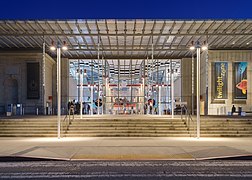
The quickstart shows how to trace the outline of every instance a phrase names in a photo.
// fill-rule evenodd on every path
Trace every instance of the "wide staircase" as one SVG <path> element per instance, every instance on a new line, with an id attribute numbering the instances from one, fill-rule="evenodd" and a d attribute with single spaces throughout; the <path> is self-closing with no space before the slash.
<path id="1" fill-rule="evenodd" d="M 68 118 L 62 118 L 61 136 L 64 137 L 196 137 L 196 117 L 194 116 L 190 119 L 183 118 L 182 120 L 180 116 L 175 116 L 175 120 L 164 116 L 147 116 L 129 115 L 113 116 L 106 115 L 102 116 L 83 116 L 82 120 L 78 115 L 68 123 Z M 37 116 L 33 117 L 27 116 L 29 117 L 22 117 L 0 118 L 0 137 L 57 137 L 57 116 Z M 201 116 L 201 137 L 252 137 L 252 117 L 227 116 L 220 117 L 214 116 Z"/>
<path id="2" fill-rule="evenodd" d="M 120 116 L 97 118 L 85 118 L 81 119 L 76 117 L 71 123 L 65 132 L 65 137 L 186 137 L 190 136 L 187 128 L 185 122 L 178 118 L 174 119 L 170 119 L 166 117 L 159 117 L 151 116 L 153 117 L 143 116 L 129 116 Z"/>
<path id="3" fill-rule="evenodd" d="M 201 127 L 200 129 L 201 137 L 252 137 L 252 117 L 229 116 L 224 117 L 210 116 L 201 116 Z M 193 118 L 195 119 L 194 121 L 197 119 Z"/>
<path id="4" fill-rule="evenodd" d="M 24 117 L 18 118 L 14 117 L 10 118 L 1 118 L 0 121 L 0 137 L 56 137 L 57 135 L 57 120 L 54 115 L 53 116 L 44 118 L 40 117 Z"/>

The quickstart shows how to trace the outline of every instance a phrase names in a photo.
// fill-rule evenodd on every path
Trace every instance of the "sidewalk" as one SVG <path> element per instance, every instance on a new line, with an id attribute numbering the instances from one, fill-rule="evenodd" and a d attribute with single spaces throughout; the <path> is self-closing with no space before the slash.
<path id="1" fill-rule="evenodd" d="M 0 157 L 24 157 L 43 158 L 67 160 L 198 160 L 227 157 L 248 156 L 252 156 L 252 138 L 202 138 L 198 139 L 194 138 L 151 138 L 147 137 L 131 138 L 124 138 L 120 137 L 116 138 L 112 137 L 106 137 L 99 138 L 88 137 L 84 138 L 62 138 L 59 140 L 56 138 L 0 138 Z"/>

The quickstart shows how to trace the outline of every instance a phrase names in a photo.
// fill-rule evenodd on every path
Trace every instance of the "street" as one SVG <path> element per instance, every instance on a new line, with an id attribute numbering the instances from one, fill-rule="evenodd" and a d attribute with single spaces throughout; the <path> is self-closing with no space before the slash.
<path id="1" fill-rule="evenodd" d="M 211 161 L 34 161 L 0 162 L 0 179 L 95 179 L 104 179 L 108 180 L 123 179 L 143 179 L 147 180 L 154 179 L 224 179 L 252 179 L 252 161 L 248 160 L 213 160 Z"/>

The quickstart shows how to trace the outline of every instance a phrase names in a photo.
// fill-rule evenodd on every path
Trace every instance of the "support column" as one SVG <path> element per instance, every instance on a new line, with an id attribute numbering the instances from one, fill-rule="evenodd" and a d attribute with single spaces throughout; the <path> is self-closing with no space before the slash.
<path id="1" fill-rule="evenodd" d="M 104 112 L 104 107 L 105 103 L 104 96 L 105 92 L 104 94 L 104 86 L 105 88 L 104 83 L 104 76 L 105 78 L 104 73 L 104 60 L 102 55 L 102 67 L 101 65 L 102 69 L 102 88 L 101 86 L 102 90 L 102 98 L 101 96 L 102 102 L 102 112 L 101 112 L 103 116 Z"/>
<path id="2" fill-rule="evenodd" d="M 46 104 L 45 89 L 45 60 L 46 62 L 45 55 L 45 51 L 46 45 L 43 37 L 43 52 L 42 67 L 42 100 L 43 114 L 46 115 Z"/>
<path id="3" fill-rule="evenodd" d="M 57 126 L 58 135 L 58 139 L 60 139 L 61 123 L 61 118 L 60 120 L 61 116 L 61 51 L 60 47 L 57 47 L 57 120 L 58 128 Z"/>
<path id="4" fill-rule="evenodd" d="M 93 73 L 94 69 L 94 62 L 92 58 L 91 63 L 91 105 L 90 109 L 91 111 L 91 115 L 93 115 L 93 95 L 94 81 L 94 71 Z"/>
<path id="5" fill-rule="evenodd" d="M 91 84 L 91 105 L 90 110 L 92 116 L 93 114 L 93 90 L 94 86 L 95 85 Z"/>
<path id="6" fill-rule="evenodd" d="M 191 98 L 192 104 L 191 103 L 192 108 L 191 106 L 191 112 L 193 116 L 194 114 L 194 54 L 192 51 L 192 100 Z"/>
<path id="7" fill-rule="evenodd" d="M 98 89 L 97 93 L 98 91 L 97 95 L 98 101 L 97 114 L 100 115 L 100 47 L 99 36 L 98 38 Z"/>
<path id="8" fill-rule="evenodd" d="M 152 38 L 152 80 L 151 84 L 152 90 L 152 99 L 153 101 L 151 102 L 154 102 L 154 93 L 153 89 L 154 75 L 154 65 L 153 67 L 154 61 L 154 50 L 153 39 L 153 35 Z M 154 114 L 154 103 L 152 103 L 152 110 L 151 114 Z"/>
<path id="9" fill-rule="evenodd" d="M 119 84 L 120 78 L 120 61 L 118 58 L 118 113 L 116 114 L 119 114 L 120 108 L 119 94 L 120 92 L 120 82 Z"/>
<path id="10" fill-rule="evenodd" d="M 197 48 L 197 138 L 200 138 L 200 48 Z"/>
<path id="11" fill-rule="evenodd" d="M 83 105 L 83 73 L 81 68 L 80 73 L 80 115 L 82 120 L 82 116 L 83 114 L 82 115 Z"/>
<path id="12" fill-rule="evenodd" d="M 159 110 L 159 115 L 161 115 L 161 86 L 158 86 L 159 90 L 159 98 L 158 102 L 159 100 L 159 106 L 158 104 Z"/>
<path id="13" fill-rule="evenodd" d="M 172 116 L 172 120 L 174 117 L 174 71 L 175 70 L 171 69 L 172 73 L 171 71 L 171 104 Z"/>

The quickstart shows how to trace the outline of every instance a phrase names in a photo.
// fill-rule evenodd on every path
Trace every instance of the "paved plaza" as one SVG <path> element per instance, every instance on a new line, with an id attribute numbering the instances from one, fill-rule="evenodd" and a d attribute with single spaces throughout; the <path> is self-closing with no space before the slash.
<path id="1" fill-rule="evenodd" d="M 165 138 L 146 138 L 142 137 L 138 138 L 106 137 L 99 138 L 94 137 L 78 138 L 63 138 L 59 139 L 55 138 L 1 138 L 0 153 L 0 157 L 19 157 L 40 158 L 66 160 L 199 160 L 221 158 L 247 156 L 252 156 L 252 138 L 199 138 L 201 139 L 193 138 L 173 138 L 169 137 Z"/>

